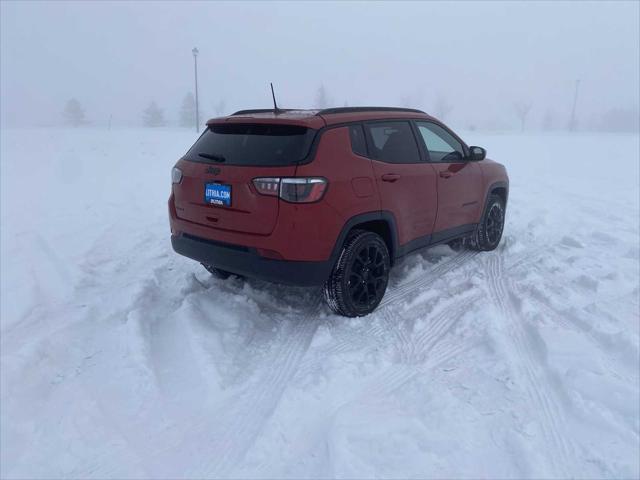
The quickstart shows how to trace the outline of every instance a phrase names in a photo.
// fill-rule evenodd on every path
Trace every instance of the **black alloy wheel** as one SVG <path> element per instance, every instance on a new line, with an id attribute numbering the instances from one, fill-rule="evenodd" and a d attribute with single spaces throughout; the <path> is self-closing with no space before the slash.
<path id="1" fill-rule="evenodd" d="M 337 262 L 324 288 L 324 297 L 330 308 L 337 314 L 349 317 L 363 316 L 372 312 L 379 304 L 383 297 L 387 287 L 390 265 L 390 258 L 387 245 L 379 235 L 373 232 L 361 230 L 354 230 L 349 236 L 345 242 Z"/>
<path id="2" fill-rule="evenodd" d="M 499 244 L 503 233 L 505 220 L 505 204 L 503 198 L 495 194 L 490 196 L 484 213 L 474 235 L 472 236 L 470 246 L 475 249 L 482 251 L 490 251 L 495 249 Z"/>
<path id="3" fill-rule="evenodd" d="M 385 257 L 388 257 L 387 252 L 383 252 L 382 247 L 377 243 L 373 242 L 363 245 L 357 252 L 348 273 L 349 278 L 348 283 L 348 289 L 351 300 L 358 309 L 369 310 L 375 307 L 379 301 L 386 288 L 388 272 L 388 268 L 385 263 Z"/>

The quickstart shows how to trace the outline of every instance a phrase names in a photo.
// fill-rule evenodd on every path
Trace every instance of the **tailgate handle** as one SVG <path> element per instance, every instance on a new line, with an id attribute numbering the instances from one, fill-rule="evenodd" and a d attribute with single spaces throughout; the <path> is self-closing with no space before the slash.
<path id="1" fill-rule="evenodd" d="M 439 174 L 440 177 L 443 178 L 450 178 L 453 174 L 452 172 L 446 171 L 441 171 Z"/>
<path id="2" fill-rule="evenodd" d="M 382 180 L 386 182 L 393 182 L 397 181 L 400 177 L 400 175 L 396 174 L 385 174 L 383 175 L 382 176 Z"/>

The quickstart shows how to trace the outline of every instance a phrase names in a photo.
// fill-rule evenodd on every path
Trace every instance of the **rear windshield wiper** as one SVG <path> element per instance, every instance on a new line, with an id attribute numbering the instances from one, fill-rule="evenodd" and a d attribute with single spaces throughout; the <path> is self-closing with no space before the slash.
<path id="1" fill-rule="evenodd" d="M 220 155 L 204 153 L 198 153 L 198 156 L 218 162 L 225 162 L 226 160 L 225 156 Z"/>

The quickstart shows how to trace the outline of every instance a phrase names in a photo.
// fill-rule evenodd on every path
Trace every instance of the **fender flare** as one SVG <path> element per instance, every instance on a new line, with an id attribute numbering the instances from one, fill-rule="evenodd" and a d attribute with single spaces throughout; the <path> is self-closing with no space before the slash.
<path id="1" fill-rule="evenodd" d="M 494 189 L 499 188 L 504 188 L 506 192 L 505 203 L 505 212 L 507 206 L 509 194 L 509 181 L 498 181 L 490 184 L 487 189 L 485 193 L 485 199 L 484 206 L 482 212 L 483 217 L 486 210 L 491 193 Z"/>
<path id="2" fill-rule="evenodd" d="M 394 215 L 388 211 L 374 211 L 356 215 L 348 219 L 344 224 L 336 240 L 330 258 L 332 269 L 339 256 L 348 234 L 354 227 L 360 224 L 373 221 L 378 221 L 382 220 L 388 224 L 391 234 L 391 251 L 389 252 L 392 265 L 394 261 L 399 248 L 398 233 Z"/>

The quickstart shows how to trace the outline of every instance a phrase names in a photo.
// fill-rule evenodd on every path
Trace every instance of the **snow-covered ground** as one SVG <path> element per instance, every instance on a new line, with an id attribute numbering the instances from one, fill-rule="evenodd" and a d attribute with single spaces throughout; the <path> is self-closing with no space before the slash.
<path id="1" fill-rule="evenodd" d="M 490 156 L 506 164 L 512 181 L 506 228 L 501 247 L 493 253 L 455 252 L 444 245 L 412 256 L 395 269 L 383 305 L 371 316 L 350 320 L 329 314 L 316 289 L 283 288 L 256 281 L 214 280 L 197 264 L 171 252 L 166 209 L 171 166 L 193 141 L 196 133 L 179 130 L 76 130 L 38 129 L 1 131 L 1 478 L 24 477 L 110 478 L 301 477 L 580 477 L 637 478 L 640 474 L 639 278 L 640 274 L 639 135 L 519 135 L 467 133 L 467 141 L 487 147 Z"/>

